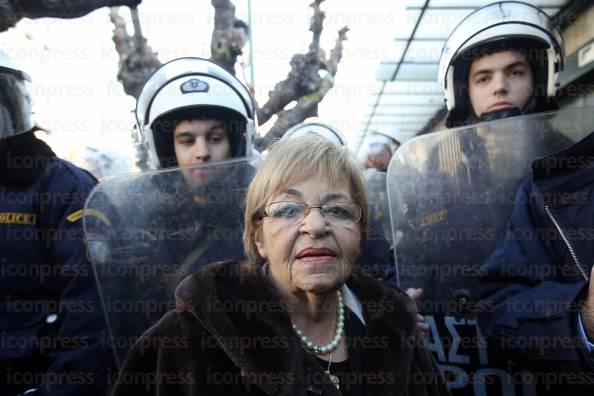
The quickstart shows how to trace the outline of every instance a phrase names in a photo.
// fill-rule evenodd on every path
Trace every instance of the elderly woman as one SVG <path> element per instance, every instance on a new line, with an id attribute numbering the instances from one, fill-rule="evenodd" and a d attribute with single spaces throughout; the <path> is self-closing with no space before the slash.
<path id="1" fill-rule="evenodd" d="M 431 395 L 449 394 L 434 361 L 419 339 L 415 324 L 415 305 L 406 294 L 393 286 L 353 272 L 353 264 L 366 237 L 367 203 L 364 180 L 356 162 L 347 151 L 322 138 L 310 136 L 277 142 L 250 184 L 246 199 L 244 243 L 249 260 L 241 263 L 227 261 L 206 266 L 183 281 L 176 290 L 177 310 L 167 314 L 141 338 L 129 352 L 114 391 L 115 395 Z"/>

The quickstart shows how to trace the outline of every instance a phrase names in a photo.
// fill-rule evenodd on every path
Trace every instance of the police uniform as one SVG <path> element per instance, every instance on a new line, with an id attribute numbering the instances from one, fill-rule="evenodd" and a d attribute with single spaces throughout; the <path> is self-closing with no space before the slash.
<path id="1" fill-rule="evenodd" d="M 108 352 L 102 345 L 105 329 L 103 314 L 91 266 L 86 256 L 82 230 L 82 211 L 86 197 L 97 182 L 90 174 L 57 157 L 45 143 L 35 138 L 31 131 L 0 141 L 2 162 L 0 168 L 0 289 L 0 394 L 12 396 L 37 387 L 39 394 L 84 395 L 104 394 Z"/>

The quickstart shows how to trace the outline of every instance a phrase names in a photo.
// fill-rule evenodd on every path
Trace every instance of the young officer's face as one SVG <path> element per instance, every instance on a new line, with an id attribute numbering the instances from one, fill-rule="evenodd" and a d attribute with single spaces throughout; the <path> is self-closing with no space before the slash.
<path id="1" fill-rule="evenodd" d="M 193 120 L 180 122 L 174 129 L 174 148 L 177 161 L 180 167 L 208 163 L 212 161 L 220 161 L 231 157 L 231 146 L 225 125 L 222 121 L 211 119 Z M 212 181 L 218 174 L 209 168 L 205 169 L 187 168 L 181 171 L 190 188 L 194 188 L 205 185 Z"/>
<path id="2" fill-rule="evenodd" d="M 484 56 L 474 61 L 470 68 L 468 85 L 470 101 L 475 114 L 478 118 L 483 114 L 514 107 L 522 110 L 533 92 L 533 75 L 529 64 L 524 54 L 514 51 L 503 51 Z"/>

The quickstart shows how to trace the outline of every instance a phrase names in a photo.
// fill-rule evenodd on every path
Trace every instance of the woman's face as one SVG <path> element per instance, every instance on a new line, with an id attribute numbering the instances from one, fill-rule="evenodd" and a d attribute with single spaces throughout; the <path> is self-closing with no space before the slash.
<path id="1" fill-rule="evenodd" d="M 288 186 L 284 190 L 270 198 L 266 203 L 268 211 L 262 222 L 259 237 L 256 242 L 260 255 L 269 262 L 270 271 L 277 284 L 290 293 L 297 294 L 301 292 L 324 293 L 338 289 L 350 275 L 354 261 L 360 250 L 360 221 L 349 222 L 349 217 L 339 215 L 345 208 L 358 210 L 351 196 L 349 184 L 345 182 L 332 189 L 326 178 L 316 177 Z M 310 206 L 326 206 L 322 209 L 311 208 L 305 217 L 289 219 L 277 216 L 282 212 L 284 215 L 297 212 L 298 206 L 284 203 L 275 208 L 268 205 L 285 201 L 289 201 Z M 270 208 L 276 209 L 277 217 L 272 214 Z"/>

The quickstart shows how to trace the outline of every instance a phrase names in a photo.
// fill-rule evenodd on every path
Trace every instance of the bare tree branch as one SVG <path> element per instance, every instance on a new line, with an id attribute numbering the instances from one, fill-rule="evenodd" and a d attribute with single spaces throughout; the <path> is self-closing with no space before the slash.
<path id="1" fill-rule="evenodd" d="M 316 0 L 310 5 L 314 10 L 314 14 L 310 23 L 310 28 L 309 30 L 313 33 L 312 42 L 310 45 L 309 50 L 310 53 L 317 53 L 320 48 L 320 41 L 321 35 L 323 28 L 323 21 L 325 17 L 325 13 L 321 11 L 320 5 L 323 0 Z"/>
<path id="2" fill-rule="evenodd" d="M 307 55 L 297 54 L 290 60 L 291 70 L 286 79 L 276 84 L 273 91 L 269 92 L 269 99 L 263 106 L 258 109 L 258 120 L 260 124 L 266 123 L 272 116 L 285 108 L 290 102 L 303 95 L 307 91 L 299 84 L 301 75 L 307 64 Z"/>
<path id="3" fill-rule="evenodd" d="M 126 30 L 126 24 L 116 8 L 112 8 L 110 14 L 110 18 L 114 26 L 114 32 L 113 39 L 115 46 L 120 58 L 119 63 L 118 80 L 122 82 L 125 93 L 137 98 L 144 83 L 150 74 L 161 65 L 156 53 L 148 46 L 146 40 L 142 35 L 136 8 L 131 9 L 135 30 L 134 35 L 130 36 Z"/>
<path id="4" fill-rule="evenodd" d="M 214 28 L 211 40 L 211 60 L 218 64 L 235 76 L 235 66 L 238 56 L 242 54 L 242 50 L 248 39 L 248 25 L 243 21 L 235 17 L 235 8 L 230 0 L 211 0 L 211 3 L 215 10 L 215 19 Z"/>
<path id="5" fill-rule="evenodd" d="M 137 6 L 142 0 L 27 0 L 0 0 L 0 31 L 4 31 L 12 27 L 23 18 L 35 19 L 44 17 L 61 18 L 76 18 L 87 14 L 96 9 L 107 6 L 118 6 L 122 5 L 131 6 Z"/>
<path id="6" fill-rule="evenodd" d="M 298 98 L 296 106 L 289 110 L 282 110 L 278 112 L 278 118 L 275 123 L 265 136 L 257 139 L 255 143 L 257 149 L 261 151 L 265 149 L 268 145 L 282 136 L 287 129 L 311 117 L 317 116 L 318 105 L 333 86 L 338 64 L 342 56 L 343 43 L 347 38 L 348 27 L 343 27 L 340 31 L 329 60 L 324 62 L 327 69 L 326 75 L 322 78 L 317 90 L 308 93 Z"/>
<path id="7" fill-rule="evenodd" d="M 290 62 L 291 70 L 284 80 L 276 84 L 273 90 L 269 94 L 269 99 L 258 111 L 258 120 L 260 124 L 264 124 L 275 114 L 283 110 L 288 104 L 304 95 L 306 95 L 317 90 L 321 82 L 321 78 L 317 72 L 324 67 L 324 55 L 323 50 L 320 50 L 319 41 L 323 26 L 324 13 L 320 10 L 320 3 L 325 0 L 315 0 L 310 6 L 314 11 L 314 15 L 311 20 L 309 30 L 313 32 L 312 40 L 307 54 L 300 54 L 294 55 Z"/>
<path id="8" fill-rule="evenodd" d="M 310 23 L 310 30 L 313 34 L 308 53 L 304 55 L 300 54 L 294 55 L 291 61 L 291 70 L 286 79 L 276 84 L 273 91 L 269 93 L 269 99 L 258 111 L 258 120 L 261 125 L 266 122 L 275 114 L 279 115 L 276 122 L 264 137 L 256 139 L 256 148 L 262 151 L 272 142 L 281 137 L 288 128 L 310 117 L 317 116 L 318 105 L 327 93 L 333 86 L 338 64 L 342 56 L 343 42 L 346 38 L 348 27 L 343 27 L 340 31 L 334 48 L 331 52 L 330 58 L 326 60 L 324 50 L 320 48 L 320 38 L 323 27 L 324 14 L 320 8 L 320 4 L 325 0 L 316 0 L 310 5 L 315 11 Z M 297 104 L 288 111 L 284 108 L 295 100 Z"/>
<path id="9" fill-rule="evenodd" d="M 339 30 L 338 35 L 335 45 L 330 54 L 330 57 L 327 63 L 327 69 L 329 73 L 333 76 L 335 76 L 337 72 L 339 62 L 342 58 L 343 46 L 343 42 L 347 39 L 346 35 L 350 29 L 346 26 Z"/>

